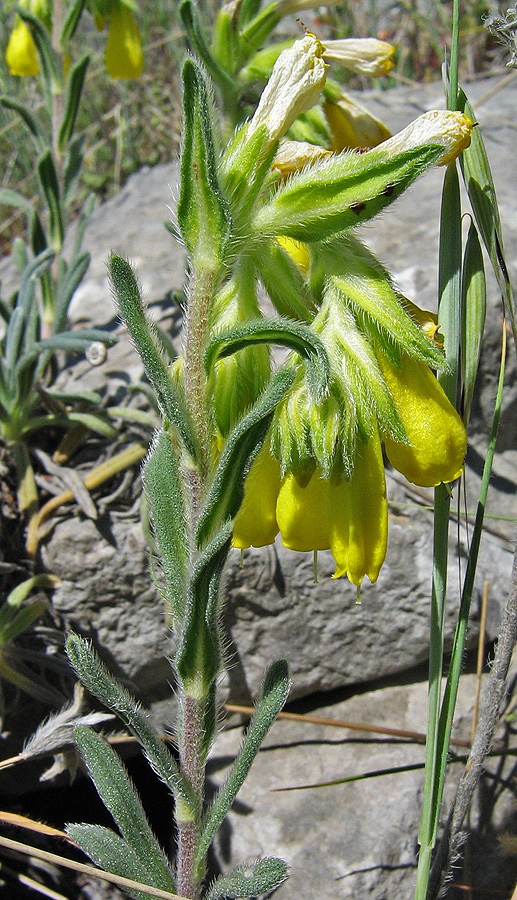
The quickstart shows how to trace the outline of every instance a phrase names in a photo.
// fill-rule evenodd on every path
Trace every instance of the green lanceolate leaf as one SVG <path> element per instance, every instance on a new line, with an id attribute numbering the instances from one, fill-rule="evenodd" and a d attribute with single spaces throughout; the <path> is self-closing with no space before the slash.
<path id="1" fill-rule="evenodd" d="M 291 684 L 287 664 L 283 659 L 272 664 L 266 672 L 261 700 L 257 705 L 232 768 L 219 790 L 206 815 L 196 857 L 196 865 L 201 866 L 217 830 L 225 817 L 237 795 L 246 777 L 266 735 L 287 700 Z"/>
<path id="2" fill-rule="evenodd" d="M 0 104 L 6 108 L 18 113 L 32 137 L 36 143 L 37 148 L 41 151 L 44 145 L 45 139 L 41 129 L 40 124 L 27 105 L 13 97 L 2 95 L 0 98 Z"/>
<path id="3" fill-rule="evenodd" d="M 256 251 L 253 250 L 253 260 L 257 268 L 259 276 L 268 294 L 278 313 L 282 316 L 306 322 L 311 322 L 317 307 L 300 270 L 289 254 L 285 252 L 276 240 L 261 242 Z"/>
<path id="4" fill-rule="evenodd" d="M 151 874 L 154 883 L 172 891 L 174 884 L 167 860 L 150 827 L 139 797 L 118 755 L 105 740 L 92 729 L 84 726 L 77 726 L 74 730 L 74 738 L 82 758 L 103 802 L 113 817 L 123 837 L 131 847 L 145 870 Z"/>
<path id="5" fill-rule="evenodd" d="M 56 334 L 62 331 L 66 326 L 67 317 L 69 306 L 74 294 L 85 275 L 90 263 L 90 254 L 85 252 L 73 257 L 66 272 L 58 281 L 55 309 L 54 330 Z"/>
<path id="6" fill-rule="evenodd" d="M 50 605 L 49 601 L 45 600 L 35 600 L 31 603 L 19 611 L 10 622 L 1 628 L 0 633 L 0 645 L 4 646 L 11 641 L 15 640 L 17 637 L 29 629 L 32 625 L 43 613 L 49 609 Z"/>
<path id="7" fill-rule="evenodd" d="M 177 672 L 183 684 L 187 696 L 203 699 L 207 697 L 220 669 L 221 652 L 218 620 L 219 587 L 224 566 L 231 544 L 233 523 L 225 523 L 206 546 L 196 561 L 192 570 L 188 588 L 183 627 L 175 660 Z"/>
<path id="8" fill-rule="evenodd" d="M 214 24 L 211 54 L 224 71 L 235 76 L 239 61 L 239 34 L 237 26 L 238 18 L 237 8 L 232 4 L 224 4 L 220 10 Z"/>
<path id="9" fill-rule="evenodd" d="M 59 38 L 61 47 L 64 51 L 68 43 L 74 34 L 85 6 L 86 0 L 74 0 L 68 5 L 64 22 L 62 26 Z"/>
<path id="10" fill-rule="evenodd" d="M 175 796 L 179 796 L 190 808 L 193 802 L 190 796 L 190 791 L 182 778 L 175 760 L 164 743 L 149 726 L 146 717 L 140 710 L 137 703 L 123 686 L 118 683 L 108 672 L 91 648 L 87 641 L 72 632 L 66 640 L 66 651 L 71 663 L 79 678 L 88 690 L 109 709 L 118 715 L 141 744 L 151 766 L 158 776 L 167 786 Z"/>
<path id="11" fill-rule="evenodd" d="M 283 860 L 271 857 L 262 859 L 248 867 L 240 867 L 227 875 L 221 876 L 212 884 L 205 896 L 205 900 L 236 900 L 242 898 L 254 897 L 271 891 L 278 887 L 288 876 L 289 868 Z"/>
<path id="12" fill-rule="evenodd" d="M 234 92 L 234 85 L 231 76 L 219 64 L 211 53 L 205 40 L 196 10 L 192 0 L 183 0 L 179 8 L 180 15 L 190 43 L 199 57 L 216 84 L 221 88 L 225 95 L 232 95 Z"/>
<path id="13" fill-rule="evenodd" d="M 90 60 L 89 54 L 86 54 L 74 65 L 69 74 L 67 84 L 67 92 L 62 123 L 59 131 L 58 140 L 58 148 L 62 153 L 72 137 L 75 125 L 77 114 L 79 108 L 86 71 Z"/>
<path id="14" fill-rule="evenodd" d="M 84 156 L 85 134 L 80 134 L 71 140 L 68 146 L 64 168 L 63 181 L 63 199 L 66 207 L 70 203 L 73 197 L 83 162 Z"/>
<path id="15" fill-rule="evenodd" d="M 482 251 L 476 227 L 471 222 L 464 253 L 462 280 L 462 324 L 461 347 L 462 403 L 462 413 L 464 424 L 468 425 L 479 361 L 486 317 L 486 281 Z"/>
<path id="16" fill-rule="evenodd" d="M 40 157 L 37 164 L 37 168 L 40 184 L 45 197 L 49 213 L 49 222 L 50 244 L 56 252 L 59 252 L 62 246 L 64 231 L 63 217 L 62 213 L 59 184 L 53 158 L 49 148 Z"/>
<path id="17" fill-rule="evenodd" d="M 201 547 L 218 528 L 222 522 L 232 520 L 236 515 L 241 505 L 244 491 L 244 482 L 252 462 L 261 447 L 277 406 L 288 390 L 296 376 L 293 369 L 283 368 L 274 376 L 256 403 L 234 428 L 227 439 L 204 506 L 199 517 L 196 538 L 197 546 Z"/>
<path id="18" fill-rule="evenodd" d="M 184 406 L 170 378 L 162 353 L 162 346 L 145 314 L 140 292 L 136 279 L 128 262 L 113 253 L 109 262 L 109 272 L 113 291 L 120 308 L 123 319 L 141 357 L 148 378 L 155 389 L 162 412 L 175 427 L 187 450 L 195 461 L 198 455 Z"/>
<path id="19" fill-rule="evenodd" d="M 242 28 L 245 25 L 253 18 L 257 15 L 261 5 L 261 0 L 242 0 L 239 10 L 239 23 Z"/>
<path id="20" fill-rule="evenodd" d="M 216 168 L 216 154 L 213 138 L 207 86 L 200 70 L 192 59 L 187 59 L 183 68 L 183 84 L 184 128 L 181 164 L 181 182 L 178 206 L 178 220 L 184 241 L 197 270 L 207 267 L 211 270 L 219 268 L 222 262 L 224 248 L 229 232 L 229 220 L 227 207 L 219 187 Z"/>
<path id="21" fill-rule="evenodd" d="M 184 610 L 189 554 L 189 543 L 185 507 L 184 493 L 177 452 L 169 435 L 161 430 L 156 436 L 142 471 L 142 478 L 149 502 L 156 541 L 158 547 L 167 585 L 167 596 L 176 621 L 180 621 Z"/>
<path id="22" fill-rule="evenodd" d="M 273 2 L 268 4 L 265 8 L 259 11 L 245 26 L 242 30 L 240 46 L 241 46 L 241 65 L 253 55 L 262 45 L 276 27 L 281 19 L 277 2 Z"/>
<path id="23" fill-rule="evenodd" d="M 284 235 L 303 241 L 323 240 L 370 219 L 394 200 L 415 181 L 417 177 L 443 155 L 443 149 L 435 145 L 425 145 L 394 155 L 383 151 L 381 146 L 362 154 L 351 152 L 341 153 L 311 167 L 309 171 L 298 174 L 275 192 L 270 200 L 257 212 L 252 227 L 255 232 L 271 236 Z"/>
<path id="24" fill-rule="evenodd" d="M 0 203 L 5 206 L 10 206 L 15 207 L 21 210 L 30 218 L 34 208 L 31 202 L 21 194 L 13 190 L 6 188 L 2 188 L 0 191 Z"/>
<path id="25" fill-rule="evenodd" d="M 258 319 L 223 332 L 219 332 L 205 350 L 205 366 L 208 375 L 217 358 L 222 358 L 254 344 L 276 344 L 287 347 L 296 352 L 305 360 L 307 373 L 306 377 L 314 400 L 318 402 L 327 392 L 330 373 L 330 366 L 326 351 L 320 340 L 311 330 L 300 323 L 287 320 Z"/>
<path id="26" fill-rule="evenodd" d="M 458 392 L 461 317 L 461 267 L 462 255 L 461 232 L 461 205 L 457 167 L 455 161 L 446 168 L 442 196 L 439 259 L 439 324 L 444 337 L 444 352 L 450 368 L 439 373 L 439 380 L 452 404 L 457 407 Z"/>
<path id="27" fill-rule="evenodd" d="M 122 838 L 112 830 L 103 826 L 87 824 L 68 824 L 65 829 L 67 833 L 92 860 L 97 865 L 106 871 L 141 883 L 162 888 L 162 883 L 156 884 L 147 868 L 143 865 L 130 845 Z M 134 889 L 124 888 L 125 892 L 135 900 L 152 900 L 152 895 Z"/>

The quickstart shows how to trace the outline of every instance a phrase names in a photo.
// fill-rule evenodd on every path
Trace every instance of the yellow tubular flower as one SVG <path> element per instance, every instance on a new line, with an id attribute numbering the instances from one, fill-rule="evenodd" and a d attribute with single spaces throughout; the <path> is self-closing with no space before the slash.
<path id="1" fill-rule="evenodd" d="M 306 551 L 330 549 L 330 499 L 331 483 L 315 472 L 306 486 L 301 487 L 294 475 L 288 474 L 283 482 L 278 495 L 277 508 L 277 519 L 284 546 L 295 551 Z"/>
<path id="2" fill-rule="evenodd" d="M 353 473 L 349 482 L 344 481 L 336 487 L 330 485 L 330 545 L 336 564 L 335 579 L 345 574 L 358 587 L 366 574 L 372 583 L 376 581 L 386 556 L 388 529 L 388 510 L 383 457 L 379 437 L 375 433 L 366 444 L 357 443 Z"/>
<path id="3" fill-rule="evenodd" d="M 253 462 L 245 484 L 244 499 L 235 521 L 233 537 L 233 546 L 239 549 L 246 549 L 252 546 L 260 547 L 273 543 L 278 532 L 278 526 L 276 516 L 276 505 L 281 482 L 280 465 L 271 453 L 267 441 Z"/>
<path id="4" fill-rule="evenodd" d="M 6 61 L 12 75 L 19 76 L 36 76 L 39 71 L 39 63 L 36 48 L 29 28 L 19 17 L 11 33 L 6 52 Z"/>
<path id="5" fill-rule="evenodd" d="M 118 4 L 110 14 L 109 20 L 105 59 L 106 68 L 110 76 L 115 79 L 139 78 L 143 71 L 144 61 L 139 30 L 133 14 L 129 8 L 123 4 Z"/>
<path id="6" fill-rule="evenodd" d="M 405 445 L 393 440 L 385 434 L 383 438 L 389 462 L 411 482 L 426 487 L 436 486 L 442 482 L 452 482 L 461 475 L 466 451 L 466 432 L 461 419 L 428 366 L 403 354 L 401 368 L 397 369 L 379 352 L 379 364 L 404 426 L 409 443 Z"/>
<path id="7" fill-rule="evenodd" d="M 277 241 L 284 250 L 289 254 L 301 271 L 303 275 L 307 274 L 310 264 L 310 253 L 307 244 L 285 236 L 277 236 Z"/>
<path id="8" fill-rule="evenodd" d="M 370 113 L 367 109 L 347 95 L 343 93 L 335 100 L 325 101 L 322 105 L 329 126 L 331 141 L 331 147 L 334 152 L 340 152 L 345 149 L 352 148 L 373 148 L 391 137 L 391 133 L 381 120 Z"/>

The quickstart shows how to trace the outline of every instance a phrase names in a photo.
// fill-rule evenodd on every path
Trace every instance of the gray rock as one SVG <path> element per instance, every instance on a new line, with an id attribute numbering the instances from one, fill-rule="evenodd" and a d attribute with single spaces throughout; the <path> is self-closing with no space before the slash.
<path id="1" fill-rule="evenodd" d="M 330 900 L 368 896 L 369 900 L 413 897 L 414 891 L 418 828 L 423 786 L 423 770 L 403 771 L 344 784 L 287 792 L 275 792 L 280 788 L 317 784 L 355 775 L 422 763 L 426 754 L 423 745 L 377 735 L 294 721 L 278 721 L 268 736 L 233 807 L 216 838 L 217 858 L 224 870 L 262 855 L 280 855 L 291 865 L 291 875 L 274 896 L 281 900 L 313 897 Z M 315 711 L 317 716 L 398 728 L 419 732 L 425 731 L 427 683 L 417 682 L 366 691 Z M 472 882 L 478 888 L 513 890 L 512 867 L 502 861 L 496 837 L 510 826 L 515 807 L 509 792 L 501 792 L 489 825 L 479 808 L 472 820 L 472 859 L 481 858 Z M 208 778 L 219 785 L 239 746 L 240 734 L 234 730 L 220 734 L 208 763 Z M 462 679 L 453 738 L 469 739 L 476 676 L 466 675 Z M 443 823 L 463 766 L 450 765 L 447 777 Z M 491 780 L 484 782 L 484 799 L 488 806 Z"/>

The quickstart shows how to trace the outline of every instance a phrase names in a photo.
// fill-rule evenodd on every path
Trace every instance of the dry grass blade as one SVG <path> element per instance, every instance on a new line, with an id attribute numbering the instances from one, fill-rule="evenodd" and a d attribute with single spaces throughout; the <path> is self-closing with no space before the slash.
<path id="1" fill-rule="evenodd" d="M 188 900 L 179 895 L 140 883 L 124 877 L 100 870 L 91 865 L 83 864 L 49 852 L 0 836 L 0 846 L 20 853 L 58 865 L 83 874 L 109 882 L 130 890 L 137 890 L 159 900 Z"/>
<path id="2" fill-rule="evenodd" d="M 368 732 L 415 741 L 421 743 L 425 743 L 425 734 L 413 731 L 345 720 L 340 720 L 303 714 L 281 712 L 277 718 L 281 719 L 352 730 Z M 250 716 L 254 713 L 254 708 L 231 704 L 225 704 L 225 709 L 231 712 L 235 712 Z M 450 743 L 459 747 L 470 748 L 470 742 L 454 738 Z"/>
<path id="3" fill-rule="evenodd" d="M 141 460 L 147 452 L 147 448 L 142 445 L 134 444 L 117 454 L 111 459 L 94 468 L 85 478 L 83 484 L 87 491 L 93 490 L 114 475 Z M 27 539 L 27 552 L 30 557 L 35 557 L 39 544 L 39 528 L 61 505 L 74 501 L 74 494 L 71 490 L 67 490 L 57 496 L 51 498 L 30 520 Z"/>

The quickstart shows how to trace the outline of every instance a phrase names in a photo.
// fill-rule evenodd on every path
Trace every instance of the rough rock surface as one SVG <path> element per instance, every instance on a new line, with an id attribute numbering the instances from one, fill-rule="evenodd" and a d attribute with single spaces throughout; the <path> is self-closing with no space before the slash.
<path id="1" fill-rule="evenodd" d="M 291 721 L 276 722 L 216 840 L 217 858 L 223 868 L 250 861 L 260 855 L 279 855 L 291 865 L 291 876 L 277 891 L 278 900 L 309 898 L 328 900 L 363 897 L 373 900 L 413 897 L 415 880 L 416 840 L 423 785 L 423 769 L 397 772 L 350 783 L 289 792 L 275 792 L 279 788 L 315 784 L 365 773 L 423 763 L 425 753 L 423 745 L 367 732 L 341 730 L 325 725 Z M 493 892 L 513 889 L 511 866 L 503 866 L 503 856 L 494 834 L 510 828 L 515 807 L 509 793 L 498 793 L 494 780 L 486 776 L 481 807 L 473 812 L 470 848 L 472 870 L 463 875 L 458 869 L 453 880 Z M 425 732 L 427 682 L 418 682 L 371 689 L 313 711 L 316 716 Z M 220 735 L 208 764 L 208 777 L 218 786 L 239 747 L 240 733 L 234 729 Z M 453 739 L 469 739 L 476 676 L 466 675 L 462 681 Z M 462 765 L 451 766 L 445 790 L 445 807 L 452 800 Z M 498 797 L 489 826 L 485 815 L 497 793 Z"/>

